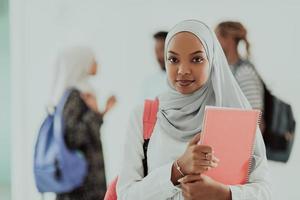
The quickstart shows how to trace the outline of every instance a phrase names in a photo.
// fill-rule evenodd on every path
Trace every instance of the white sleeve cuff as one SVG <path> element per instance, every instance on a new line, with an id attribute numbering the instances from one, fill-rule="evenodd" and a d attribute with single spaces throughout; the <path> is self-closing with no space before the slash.
<path id="1" fill-rule="evenodd" d="M 243 194 L 240 186 L 229 186 L 230 188 L 232 200 L 243 200 L 243 198 L 242 194 Z"/>
<path id="2" fill-rule="evenodd" d="M 165 195 L 165 198 L 170 198 L 176 195 L 177 193 L 181 191 L 182 190 L 178 187 L 173 185 L 173 184 L 171 181 L 171 177 L 173 162 L 172 162 L 165 165 L 163 165 L 159 171 L 159 175 L 156 177 L 159 177 L 159 184 L 162 191 Z"/>

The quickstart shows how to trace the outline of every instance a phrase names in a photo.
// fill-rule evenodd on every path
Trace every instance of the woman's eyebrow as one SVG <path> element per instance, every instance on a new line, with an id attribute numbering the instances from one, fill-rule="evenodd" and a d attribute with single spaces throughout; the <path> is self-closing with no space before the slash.
<path id="1" fill-rule="evenodd" d="M 168 51 L 168 53 L 171 53 L 177 55 L 179 54 L 173 51 Z"/>
<path id="2" fill-rule="evenodd" d="M 198 50 L 194 52 L 189 55 L 192 55 L 200 53 L 204 53 L 204 51 L 200 50 Z"/>
<path id="3" fill-rule="evenodd" d="M 205 52 L 201 50 L 198 50 L 194 52 L 189 55 L 192 55 L 200 53 L 203 54 Z M 179 55 L 179 54 L 173 51 L 168 51 L 168 53 L 175 54 L 175 55 Z"/>

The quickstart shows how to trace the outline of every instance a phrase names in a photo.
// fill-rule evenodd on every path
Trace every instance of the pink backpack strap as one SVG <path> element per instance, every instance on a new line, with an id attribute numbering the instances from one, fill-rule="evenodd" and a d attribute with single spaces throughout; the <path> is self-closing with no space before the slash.
<path id="1" fill-rule="evenodd" d="M 117 200 L 117 196 L 116 187 L 118 179 L 118 177 L 116 177 L 109 185 L 106 192 L 104 199 L 105 200 Z"/>
<path id="2" fill-rule="evenodd" d="M 147 176 L 148 172 L 147 156 L 147 152 L 149 141 L 153 131 L 154 127 L 156 123 L 157 117 L 157 115 L 159 104 L 158 98 L 154 100 L 145 100 L 144 106 L 143 123 L 143 134 L 144 140 L 143 147 L 144 159 L 142 160 L 144 172 L 144 176 Z"/>
<path id="3" fill-rule="evenodd" d="M 148 172 L 147 161 L 147 147 L 155 125 L 157 119 L 157 115 L 159 104 L 158 98 L 154 100 L 145 100 L 144 104 L 143 123 L 143 132 L 144 142 L 143 146 L 144 154 L 145 158 L 143 159 L 144 175 L 146 176 Z M 117 185 L 118 177 L 116 177 L 109 185 L 105 195 L 104 200 L 117 200 L 116 185 Z"/>
<path id="4" fill-rule="evenodd" d="M 143 122 L 143 134 L 144 140 L 150 139 L 151 136 L 155 125 L 156 124 L 158 108 L 159 106 L 159 102 L 157 98 L 154 100 L 145 100 L 144 105 Z"/>

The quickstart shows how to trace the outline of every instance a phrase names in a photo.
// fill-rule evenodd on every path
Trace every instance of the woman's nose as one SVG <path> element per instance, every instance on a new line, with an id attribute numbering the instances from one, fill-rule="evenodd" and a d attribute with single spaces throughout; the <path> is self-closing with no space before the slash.
<path id="1" fill-rule="evenodd" d="M 189 66 L 185 64 L 181 64 L 178 69 L 178 74 L 180 75 L 184 75 L 192 73 L 191 72 L 190 67 L 187 67 Z"/>

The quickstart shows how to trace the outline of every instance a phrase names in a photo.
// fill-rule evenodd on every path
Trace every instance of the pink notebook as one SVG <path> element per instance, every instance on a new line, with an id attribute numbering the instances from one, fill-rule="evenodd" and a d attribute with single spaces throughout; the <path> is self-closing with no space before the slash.
<path id="1" fill-rule="evenodd" d="M 250 110 L 231 108 L 226 108 L 208 106 L 205 110 L 203 129 L 201 139 L 199 143 L 212 146 L 215 156 L 220 159 L 217 167 L 208 171 L 204 174 L 221 183 L 230 185 L 245 184 L 248 180 L 250 169 L 256 130 L 260 119 L 261 112 L 258 110 Z"/>

